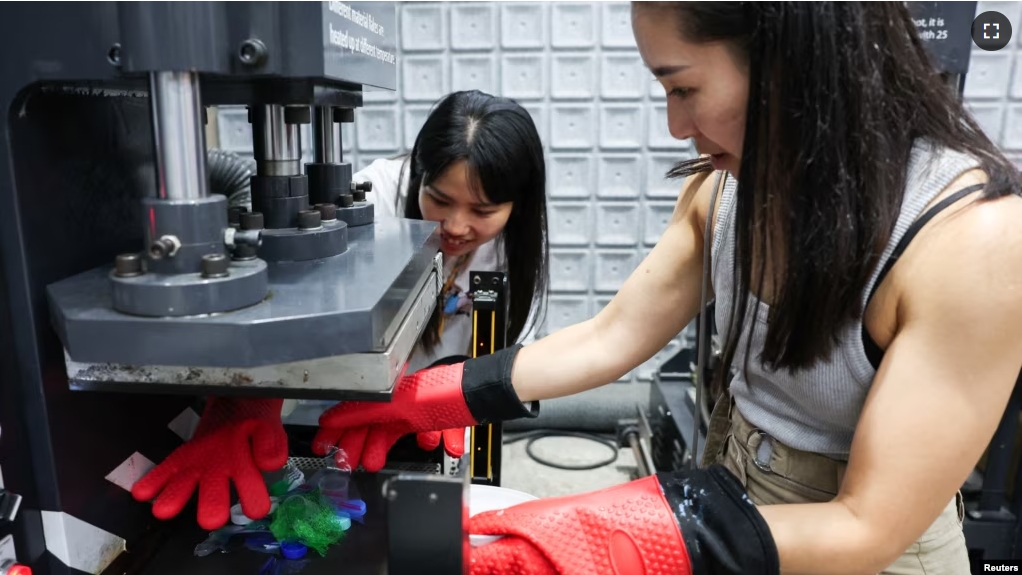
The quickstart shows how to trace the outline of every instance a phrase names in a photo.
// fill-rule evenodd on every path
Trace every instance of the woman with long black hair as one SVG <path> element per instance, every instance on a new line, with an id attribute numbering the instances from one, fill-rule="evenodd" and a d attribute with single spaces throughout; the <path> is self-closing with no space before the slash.
<path id="1" fill-rule="evenodd" d="M 354 175 L 352 180 L 374 184 L 367 198 L 374 202 L 377 214 L 438 222 L 440 230 L 446 280 L 439 307 L 409 361 L 409 374 L 448 357 L 471 355 L 471 302 L 467 299 L 469 271 L 501 271 L 507 274 L 510 291 L 506 341 L 512 344 L 527 336 L 542 317 L 548 280 L 548 264 L 545 165 L 541 141 L 530 114 L 515 101 L 473 90 L 452 93 L 440 100 L 429 114 L 408 155 L 378 160 Z"/>

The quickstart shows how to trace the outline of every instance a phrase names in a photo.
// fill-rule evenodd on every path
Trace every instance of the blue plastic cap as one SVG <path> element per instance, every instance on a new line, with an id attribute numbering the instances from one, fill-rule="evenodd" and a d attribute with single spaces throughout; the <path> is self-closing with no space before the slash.
<path id="1" fill-rule="evenodd" d="M 367 508 L 364 501 L 356 499 L 347 501 L 341 504 L 339 511 L 343 511 L 353 518 L 365 516 Z"/>
<path id="2" fill-rule="evenodd" d="M 285 542 L 281 544 L 281 550 L 284 557 L 288 559 L 301 559 L 306 555 L 308 550 L 306 546 L 300 543 L 294 542 Z"/>

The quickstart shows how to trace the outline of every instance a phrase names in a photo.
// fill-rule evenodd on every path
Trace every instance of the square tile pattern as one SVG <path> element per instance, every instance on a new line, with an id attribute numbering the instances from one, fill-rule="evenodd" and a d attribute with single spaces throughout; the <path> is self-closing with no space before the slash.
<path id="1" fill-rule="evenodd" d="M 674 141 L 667 130 L 665 93 L 643 66 L 632 36 L 628 2 L 586 4 L 573 2 L 409 3 L 398 4 L 398 92 L 367 92 L 364 108 L 357 110 L 355 126 L 345 125 L 342 136 L 345 158 L 357 171 L 376 159 L 408 152 L 434 101 L 451 91 L 474 88 L 519 100 L 533 116 L 546 149 L 551 249 L 551 291 L 544 333 L 585 319 L 598 312 L 648 253 L 669 221 L 680 184 L 662 178 L 672 162 L 695 154 L 689 142 Z M 1022 1 L 978 3 L 977 13 L 997 9 L 1012 21 L 1017 39 L 999 52 L 987 52 L 974 47 L 964 93 L 970 109 L 987 134 L 1022 166 Z M 251 132 L 243 109 L 220 109 L 219 138 L 222 148 L 251 155 Z M 625 377 L 627 381 L 647 379 L 659 357 Z M 308 131 L 304 129 L 305 159 L 312 156 Z M 671 347 L 692 334 L 688 328 Z"/>

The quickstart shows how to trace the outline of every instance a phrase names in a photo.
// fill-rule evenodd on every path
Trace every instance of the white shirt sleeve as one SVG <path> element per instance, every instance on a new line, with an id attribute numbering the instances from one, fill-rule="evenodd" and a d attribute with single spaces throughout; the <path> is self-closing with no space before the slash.
<path id="1" fill-rule="evenodd" d="M 373 203 L 375 215 L 387 217 L 396 217 L 398 212 L 396 203 L 399 196 L 403 205 L 408 179 L 405 157 L 393 159 L 377 159 L 368 166 L 351 177 L 353 181 L 359 183 L 368 181 L 372 183 L 372 191 L 366 194 L 367 201 Z"/>

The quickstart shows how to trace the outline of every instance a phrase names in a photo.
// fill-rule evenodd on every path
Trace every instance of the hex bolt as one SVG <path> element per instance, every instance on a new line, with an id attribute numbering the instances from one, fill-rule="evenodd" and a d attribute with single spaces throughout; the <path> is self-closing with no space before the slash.
<path id="1" fill-rule="evenodd" d="M 364 202 L 366 192 L 372 191 L 372 182 L 365 182 L 357 183 L 353 181 L 351 185 L 352 196 L 354 201 Z"/>
<path id="2" fill-rule="evenodd" d="M 353 196 L 350 194 L 342 194 L 339 198 L 339 203 L 340 207 L 345 208 L 353 206 Z"/>
<path id="3" fill-rule="evenodd" d="M 321 228 L 321 216 L 319 210 L 303 210 L 298 212 L 298 228 L 304 230 L 311 230 Z"/>
<path id="4" fill-rule="evenodd" d="M 224 229 L 224 242 L 225 246 L 229 249 L 234 249 L 236 245 L 236 238 L 238 230 L 236 226 L 232 225 Z"/>
<path id="5" fill-rule="evenodd" d="M 141 275 L 143 271 L 142 263 L 142 259 L 138 253 L 127 253 L 118 255 L 115 260 L 115 275 L 119 277 L 132 277 Z"/>
<path id="6" fill-rule="evenodd" d="M 243 41 L 239 46 L 238 55 L 240 61 L 247 66 L 257 66 L 261 64 L 265 61 L 267 54 L 267 49 L 264 43 L 258 39 L 251 38 Z"/>
<path id="7" fill-rule="evenodd" d="M 201 265 L 202 277 L 207 279 L 228 277 L 229 259 L 222 254 L 208 254 L 202 257 Z"/>
<path id="8" fill-rule="evenodd" d="M 171 257 L 175 256 L 180 245 L 180 241 L 174 236 L 169 235 L 165 235 L 152 243 L 149 248 L 149 256 L 154 260 L 159 260 L 165 257 Z"/>
<path id="9" fill-rule="evenodd" d="M 264 228 L 264 218 L 262 212 L 248 212 L 246 213 L 242 213 L 240 217 L 240 226 L 242 230 L 260 230 Z"/>
<path id="10" fill-rule="evenodd" d="M 329 203 L 316 204 L 315 208 L 319 211 L 322 222 L 332 221 L 336 220 L 336 212 L 337 208 L 335 204 Z"/>
<path id="11" fill-rule="evenodd" d="M 236 227 L 240 226 L 241 216 L 243 212 L 243 208 L 236 206 L 228 209 L 228 222 L 232 227 Z"/>

